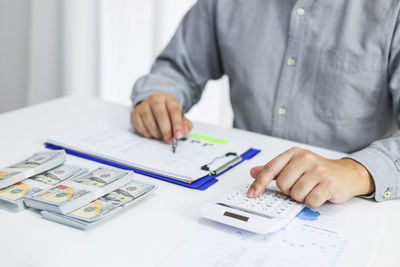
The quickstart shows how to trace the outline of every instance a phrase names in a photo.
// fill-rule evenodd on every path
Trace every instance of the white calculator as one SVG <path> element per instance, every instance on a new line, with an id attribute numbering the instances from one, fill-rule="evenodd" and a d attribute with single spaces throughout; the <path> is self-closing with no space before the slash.
<path id="1" fill-rule="evenodd" d="M 266 189 L 258 198 L 247 198 L 247 191 L 251 185 L 241 185 L 235 190 L 225 195 L 216 201 L 203 204 L 201 208 L 201 212 L 202 216 L 208 219 L 260 234 L 265 234 L 278 231 L 288 223 L 304 208 L 303 204 L 299 203 L 280 192 L 270 189 Z"/>

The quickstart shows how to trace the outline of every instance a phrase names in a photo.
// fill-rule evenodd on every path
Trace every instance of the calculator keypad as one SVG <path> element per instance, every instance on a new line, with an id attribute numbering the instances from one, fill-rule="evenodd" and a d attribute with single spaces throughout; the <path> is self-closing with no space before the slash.
<path id="1" fill-rule="evenodd" d="M 221 198 L 218 202 L 223 205 L 248 212 L 262 216 L 270 218 L 284 217 L 292 211 L 302 205 L 289 197 L 280 192 L 271 189 L 267 189 L 256 198 L 247 198 L 247 192 L 250 186 L 248 185 L 242 185 L 239 189 L 228 194 Z"/>

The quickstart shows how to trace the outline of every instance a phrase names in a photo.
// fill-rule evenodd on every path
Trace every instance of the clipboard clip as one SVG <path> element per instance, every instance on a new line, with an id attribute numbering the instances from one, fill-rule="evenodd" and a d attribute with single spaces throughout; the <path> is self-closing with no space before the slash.
<path id="1" fill-rule="evenodd" d="M 201 170 L 208 171 L 213 175 L 218 175 L 226 170 L 231 167 L 242 161 L 242 157 L 237 155 L 237 153 L 233 152 L 229 152 L 225 154 L 225 155 L 217 157 L 209 163 L 202 166 L 201 169 Z M 233 159 L 227 162 L 214 170 L 210 170 L 210 166 L 216 162 L 217 161 L 226 157 L 233 157 L 231 156 L 235 156 Z"/>

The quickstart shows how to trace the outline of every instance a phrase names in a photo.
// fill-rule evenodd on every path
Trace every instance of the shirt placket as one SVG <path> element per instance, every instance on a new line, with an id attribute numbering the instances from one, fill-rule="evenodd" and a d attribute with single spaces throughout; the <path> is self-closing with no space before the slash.
<path id="1" fill-rule="evenodd" d="M 291 96 L 296 91 L 297 86 L 295 77 L 299 67 L 301 67 L 300 52 L 302 48 L 306 24 L 305 23 L 305 19 L 307 15 L 307 11 L 311 6 L 313 0 L 298 0 L 295 4 L 292 10 L 291 14 L 287 45 L 282 64 L 278 90 L 277 89 L 274 105 L 272 135 L 288 138 L 287 129 L 290 129 L 289 124 L 288 117 L 293 116 L 291 107 L 296 103 L 291 103 Z"/>

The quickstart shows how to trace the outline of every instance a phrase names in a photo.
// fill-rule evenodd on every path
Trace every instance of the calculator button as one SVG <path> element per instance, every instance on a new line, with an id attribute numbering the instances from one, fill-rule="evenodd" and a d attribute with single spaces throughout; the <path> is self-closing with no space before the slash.
<path id="1" fill-rule="evenodd" d="M 241 187 L 236 191 L 229 194 L 222 198 L 220 203 L 238 209 L 243 210 L 247 212 L 254 213 L 258 215 L 269 217 L 279 217 L 284 216 L 292 210 L 297 209 L 298 206 L 301 205 L 289 197 L 279 192 L 273 190 L 267 189 L 256 198 L 247 198 L 247 192 L 250 186 L 246 185 Z"/>

